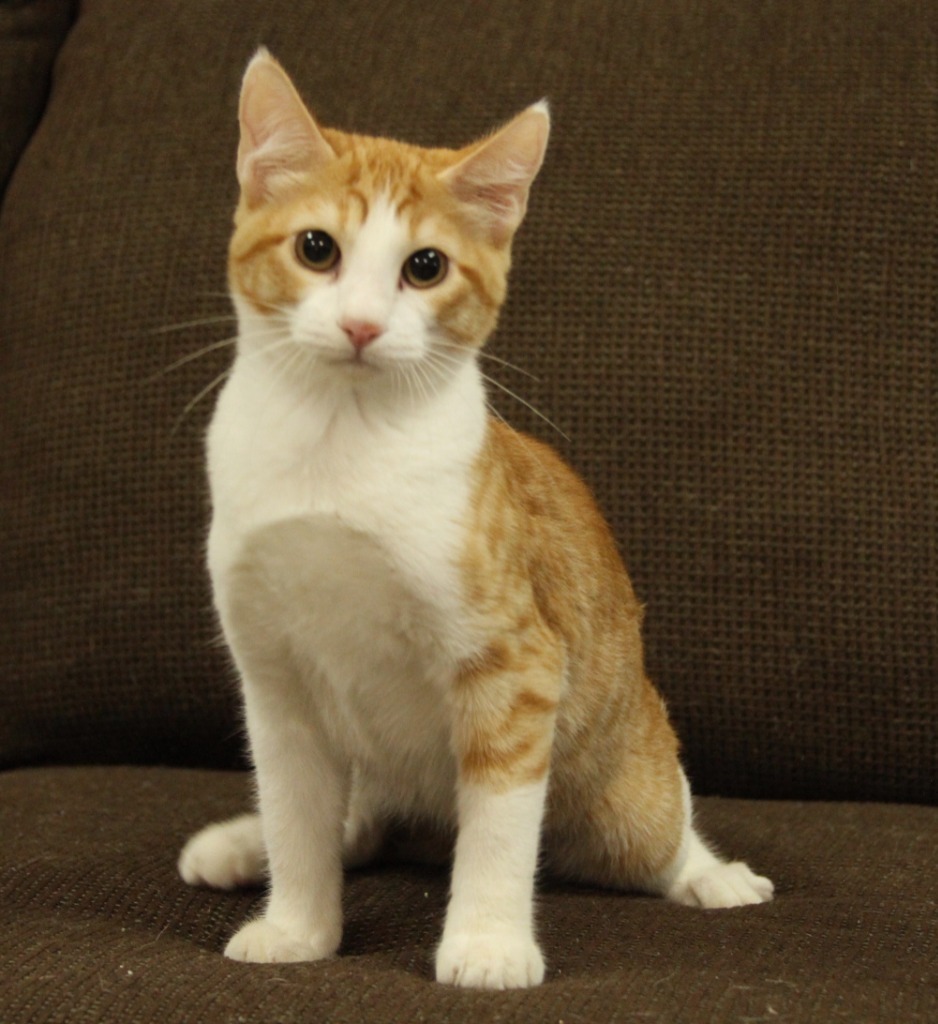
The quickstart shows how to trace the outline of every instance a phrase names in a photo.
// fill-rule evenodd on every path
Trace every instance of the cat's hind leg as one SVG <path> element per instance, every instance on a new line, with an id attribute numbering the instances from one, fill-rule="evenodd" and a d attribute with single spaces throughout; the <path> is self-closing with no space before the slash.
<path id="1" fill-rule="evenodd" d="M 267 876 L 267 857 L 263 839 L 260 816 L 256 814 L 247 814 L 207 826 L 191 837 L 182 850 L 177 863 L 179 874 L 187 884 L 226 890 L 263 884 Z"/>
<path id="2" fill-rule="evenodd" d="M 689 787 L 682 773 L 684 813 L 684 833 L 679 853 L 659 882 L 662 894 L 673 901 L 690 906 L 707 909 L 717 909 L 759 904 L 772 900 L 775 886 L 768 878 L 755 874 L 744 861 L 727 862 L 719 858 L 708 846 L 695 829 L 692 819 L 692 807 Z"/>
<path id="3" fill-rule="evenodd" d="M 268 879 L 267 853 L 264 843 L 260 814 L 252 813 L 208 825 L 191 837 L 181 851 L 177 864 L 179 874 L 187 884 L 225 890 L 263 885 Z M 363 788 L 356 778 L 353 782 L 349 811 L 344 825 L 343 846 L 343 863 L 346 868 L 361 867 L 373 860 L 383 844 L 385 830 L 372 810 Z"/>
<path id="4" fill-rule="evenodd" d="M 773 899 L 774 884 L 767 878 L 757 875 L 742 861 L 727 862 L 720 860 L 692 829 L 685 862 L 664 893 L 667 898 L 685 905 L 707 909 L 729 908 L 763 903 Z"/>
<path id="5" fill-rule="evenodd" d="M 556 873 L 575 880 L 618 889 L 647 892 L 689 906 L 707 909 L 727 908 L 764 903 L 772 899 L 774 888 L 771 880 L 755 874 L 743 861 L 725 862 L 707 846 L 694 827 L 689 786 L 679 766 L 674 761 L 671 768 L 659 763 L 653 772 L 628 771 L 591 806 L 590 813 L 572 830 L 563 827 L 547 840 L 547 863 Z"/>
<path id="6" fill-rule="evenodd" d="M 386 826 L 380 812 L 381 800 L 372 780 L 367 777 L 357 764 L 353 766 L 349 802 L 343 827 L 342 848 L 343 868 L 354 869 L 366 866 L 377 858 L 385 843 Z"/>

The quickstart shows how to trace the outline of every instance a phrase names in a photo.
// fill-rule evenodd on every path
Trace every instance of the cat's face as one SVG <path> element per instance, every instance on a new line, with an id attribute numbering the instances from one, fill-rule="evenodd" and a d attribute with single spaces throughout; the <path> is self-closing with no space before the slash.
<path id="1" fill-rule="evenodd" d="M 360 379 L 378 370 L 405 370 L 421 362 L 435 369 L 458 357 L 460 348 L 477 348 L 491 332 L 504 295 L 508 261 L 508 245 L 493 245 L 468 219 L 430 168 L 426 155 L 395 144 L 328 133 L 335 157 L 294 194 L 262 205 L 242 218 L 231 248 L 231 280 L 236 293 L 273 322 L 279 322 L 323 369 Z"/>
<path id="2" fill-rule="evenodd" d="M 229 281 L 245 325 L 243 344 L 274 353 L 302 377 L 312 367 L 318 377 L 351 381 L 358 387 L 373 379 L 411 374 L 424 382 L 446 376 L 484 343 L 494 327 L 505 293 L 512 235 L 523 217 L 529 185 L 541 164 L 549 123 L 543 104 L 529 109 L 492 138 L 460 151 L 433 150 L 318 128 L 279 65 L 263 52 L 253 59 L 245 78 L 241 103 L 241 142 L 238 165 L 242 194 L 230 250 Z"/>

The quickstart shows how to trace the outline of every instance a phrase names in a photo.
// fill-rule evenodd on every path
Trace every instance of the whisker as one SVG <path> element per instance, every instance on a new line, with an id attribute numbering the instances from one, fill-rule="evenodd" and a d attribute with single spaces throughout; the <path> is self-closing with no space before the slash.
<path id="1" fill-rule="evenodd" d="M 192 412 L 196 405 L 216 388 L 224 382 L 231 372 L 230 366 L 217 376 L 192 399 L 188 402 L 183 411 L 176 420 L 172 429 L 171 433 L 175 434 L 187 416 Z"/>
<path id="2" fill-rule="evenodd" d="M 544 414 L 530 403 L 522 398 L 509 388 L 490 376 L 483 373 L 483 378 L 527 408 L 564 438 L 568 443 L 571 439 L 559 427 Z"/>
<path id="3" fill-rule="evenodd" d="M 441 372 L 439 367 L 430 362 L 425 366 L 425 370 L 428 380 L 428 385 L 431 389 L 432 397 L 437 397 L 441 392 L 445 382 L 444 377 L 444 373 Z M 437 373 L 430 373 L 435 370 Z"/>
<path id="4" fill-rule="evenodd" d="M 145 382 L 149 383 L 205 355 L 223 348 L 233 346 L 239 338 L 235 335 L 209 344 L 191 353 L 186 354 L 166 367 L 145 378 Z"/>
<path id="5" fill-rule="evenodd" d="M 417 365 L 422 366 L 429 379 L 434 382 L 434 396 L 438 393 L 444 378 L 451 376 L 451 371 L 453 367 L 459 368 L 464 361 L 437 351 L 430 350 L 422 364 Z M 434 372 L 431 379 L 430 371 Z"/>
<path id="6" fill-rule="evenodd" d="M 482 358 L 491 360 L 507 368 L 517 372 L 527 377 L 533 381 L 539 383 L 541 382 L 541 378 L 527 370 L 500 357 L 488 352 L 481 351 L 477 354 Z"/>
<path id="7" fill-rule="evenodd" d="M 225 338 L 212 342 L 193 352 L 188 352 L 177 359 L 168 366 L 143 380 L 148 383 L 173 371 L 202 356 L 237 343 L 240 335 L 233 334 Z M 273 324 L 261 331 L 252 332 L 252 337 L 268 340 L 280 337 L 283 333 L 283 327 Z M 205 321 L 192 321 L 187 324 L 180 324 L 170 328 L 158 328 L 155 333 L 178 330 L 212 322 L 212 318 L 206 318 Z M 218 323 L 222 323 L 226 319 L 238 319 L 232 315 L 231 317 L 218 317 Z"/>
<path id="8" fill-rule="evenodd" d="M 570 439 L 557 425 L 538 409 L 511 389 L 490 375 L 480 370 L 483 379 L 523 405 L 554 430 L 569 443 Z M 450 353 L 454 351 L 461 351 L 455 346 L 444 346 L 451 351 L 445 352 L 438 349 L 431 350 L 431 357 L 454 364 L 458 364 L 462 361 Z M 528 374 L 519 367 L 511 367 L 516 369 L 537 380 L 533 375 Z M 496 362 L 505 362 L 501 360 L 496 357 Z"/>
<path id="9" fill-rule="evenodd" d="M 415 392 L 412 375 L 404 369 L 400 369 L 398 374 L 405 382 L 407 386 L 407 391 L 411 406 L 414 407 L 417 405 L 417 396 Z"/>
<path id="10" fill-rule="evenodd" d="M 204 326 L 235 321 L 238 317 L 233 313 L 230 313 L 222 315 L 218 315 L 196 319 L 190 321 L 173 324 L 155 328 L 149 331 L 148 334 L 153 335 L 157 335 L 184 330 L 199 326 Z"/>
<path id="11" fill-rule="evenodd" d="M 464 359 L 458 357 L 446 351 L 431 348 L 425 358 L 430 359 L 436 359 L 454 366 L 460 366 L 464 364 Z"/>
<path id="12" fill-rule="evenodd" d="M 392 366 L 389 371 L 389 378 L 395 390 L 395 394 L 400 392 L 404 377 L 400 366 Z"/>
<path id="13" fill-rule="evenodd" d="M 440 375 L 451 375 L 462 368 L 465 364 L 465 359 L 461 357 L 457 357 L 445 352 L 434 349 L 430 349 L 424 358 L 426 365 L 431 367 Z"/>
<path id="14" fill-rule="evenodd" d="M 150 383 L 198 358 L 223 348 L 235 345 L 240 335 L 236 334 L 209 344 L 193 352 L 186 354 L 167 366 L 144 378 L 144 383 Z M 260 337 L 267 340 L 275 339 L 281 335 L 282 331 L 275 327 L 271 327 L 259 335 L 255 333 L 255 337 Z"/>
<path id="15" fill-rule="evenodd" d="M 440 358 L 440 362 L 448 362 L 452 364 L 459 364 L 463 360 L 443 356 L 437 351 L 431 350 L 427 362 L 428 366 L 433 367 L 438 357 Z M 485 405 L 490 414 L 511 430 L 509 424 L 497 409 L 490 401 L 486 399 Z"/>
<path id="16" fill-rule="evenodd" d="M 431 397 L 429 390 L 426 375 L 424 369 L 419 362 L 412 365 L 412 373 L 415 386 L 424 405 L 429 402 Z"/>
<path id="17" fill-rule="evenodd" d="M 298 368 L 310 363 L 308 359 L 309 353 L 300 345 L 296 345 L 292 339 L 288 338 L 279 343 L 252 354 L 256 356 L 263 354 L 275 356 L 271 364 L 273 372 L 273 379 L 271 387 L 261 404 L 266 407 L 278 385 L 288 382 L 291 374 Z"/>
<path id="18" fill-rule="evenodd" d="M 491 352 L 483 350 L 476 350 L 476 355 L 482 359 L 488 359 L 525 376 L 540 384 L 541 379 L 529 371 Z M 450 352 L 463 352 L 464 350 L 459 346 L 449 344 L 445 344 L 441 347 Z"/>
<path id="19" fill-rule="evenodd" d="M 486 407 L 492 415 L 500 421 L 504 425 L 510 429 L 510 425 L 491 402 L 486 401 Z"/>
<path id="20" fill-rule="evenodd" d="M 252 359 L 276 354 L 279 350 L 291 347 L 294 343 L 292 338 L 283 336 L 283 329 L 274 325 L 261 332 L 251 332 L 254 338 L 267 339 L 268 343 L 253 351 L 241 354 L 240 359 Z M 234 335 L 211 343 L 192 353 L 188 353 L 144 380 L 152 382 L 181 367 L 201 357 L 237 343 L 239 335 Z M 224 382 L 231 373 L 234 367 L 233 363 L 216 376 L 189 401 L 175 421 L 170 433 L 175 434 L 187 417 L 201 401 Z"/>

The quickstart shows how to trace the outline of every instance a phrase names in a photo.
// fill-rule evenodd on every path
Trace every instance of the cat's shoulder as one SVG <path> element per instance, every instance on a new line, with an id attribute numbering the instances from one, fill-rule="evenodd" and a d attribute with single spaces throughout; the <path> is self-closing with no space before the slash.
<path id="1" fill-rule="evenodd" d="M 583 479 L 552 445 L 512 427 L 499 418 L 491 416 L 488 423 L 486 439 L 479 456 L 478 477 L 483 484 L 487 477 L 499 477 L 508 491 L 526 505 L 545 512 L 552 508 L 562 509 L 572 516 L 601 517 L 591 490 Z"/>
<path id="2" fill-rule="evenodd" d="M 484 547 L 510 551 L 509 563 L 524 564 L 550 576 L 573 579 L 577 574 L 611 573 L 624 576 L 615 538 L 589 486 L 568 462 L 549 444 L 516 430 L 494 417 L 490 417 L 486 437 L 477 461 L 472 502 L 472 532 L 476 539 L 488 539 Z"/>

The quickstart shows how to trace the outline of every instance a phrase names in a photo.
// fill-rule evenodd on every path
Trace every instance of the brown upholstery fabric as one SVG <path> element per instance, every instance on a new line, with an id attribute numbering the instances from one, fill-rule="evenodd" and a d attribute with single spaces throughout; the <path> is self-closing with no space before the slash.
<path id="1" fill-rule="evenodd" d="M 72 20 L 74 4 L 71 0 L 8 0 L 0 5 L 0 197 L 3 192 L 9 177 L 40 117 L 47 97 L 52 63 Z"/>
<path id="2" fill-rule="evenodd" d="M 938 257 L 938 18 L 918 0 L 547 0 L 464 4 L 202 0 L 35 0 L 0 4 L 0 183 L 15 164 L 0 212 L 0 761 L 0 779 L 0 1020 L 5 1024 L 400 1022 L 717 1024 L 726 1021 L 927 1023 L 938 1020 L 937 809 L 938 786 Z M 247 776 L 179 766 L 233 766 L 242 747 L 235 685 L 215 631 L 202 562 L 207 511 L 201 437 L 228 354 L 222 347 L 167 369 L 232 333 L 224 287 L 225 249 L 233 204 L 237 82 L 249 54 L 263 41 L 283 60 L 326 123 L 430 143 L 463 143 L 544 94 L 553 104 L 555 136 L 517 248 L 511 295 L 492 350 L 537 378 L 488 362 L 487 371 L 553 420 L 569 440 L 493 386 L 493 400 L 508 419 L 556 443 L 597 490 L 645 601 L 649 667 L 671 704 L 696 790 L 752 799 L 702 799 L 699 820 L 727 854 L 745 857 L 778 883 L 778 900 L 763 907 L 705 914 L 644 898 L 544 883 L 538 915 L 550 973 L 542 989 L 501 995 L 459 992 L 429 981 L 447 895 L 444 871 L 389 864 L 349 876 L 343 957 L 318 965 L 247 967 L 219 956 L 225 939 L 262 897 L 189 890 L 173 871 L 180 844 L 198 826 L 246 807 Z M 805 797 L 893 803 L 794 802 Z M 74 6 L 77 22 L 58 51 Z"/>
<path id="3" fill-rule="evenodd" d="M 263 40 L 283 59 L 326 122 L 428 142 L 463 142 L 546 93 L 555 111 L 554 142 L 519 243 L 511 296 L 493 351 L 538 376 L 538 382 L 492 364 L 487 369 L 555 421 L 569 442 L 503 394 L 495 399 L 510 420 L 555 441 L 597 489 L 646 603 L 650 668 L 673 708 L 697 789 L 739 795 L 934 801 L 938 728 L 938 425 L 935 420 L 938 132 L 935 108 L 936 25 L 928 5 L 898 0 L 787 0 L 767 3 L 550 0 L 535 4 L 320 3 L 88 0 L 60 55 L 48 109 L 8 188 L 0 222 L 0 419 L 2 462 L 0 759 L 7 764 L 55 760 L 232 764 L 240 747 L 236 694 L 214 631 L 201 561 L 206 512 L 200 440 L 212 397 L 185 408 L 227 365 L 220 349 L 160 376 L 174 361 L 230 334 L 222 267 L 233 200 L 236 87 L 247 56 Z"/>
<path id="4" fill-rule="evenodd" d="M 232 963 L 218 954 L 229 934 L 258 905 L 259 894 L 224 894 L 187 889 L 174 874 L 174 857 L 188 832 L 212 817 L 239 812 L 246 796 L 242 775 L 167 769 L 44 769 L 0 774 L 0 804 L 4 809 L 4 841 L 0 849 L 0 899 L 6 924 L 0 931 L 0 1019 L 8 1021 L 144 1024 L 162 1020 L 202 1024 L 246 1022 L 388 1022 L 563 1022 L 577 1024 L 647 1021 L 671 1024 L 753 1020 L 932 1023 L 938 1016 L 938 931 L 934 928 L 938 884 L 934 871 L 924 871 L 938 841 L 938 813 L 933 809 L 872 805 L 779 803 L 714 799 L 701 801 L 701 819 L 729 853 L 742 850 L 779 881 L 779 900 L 763 907 L 705 913 L 648 898 L 546 883 L 539 901 L 539 922 L 549 967 L 547 983 L 536 991 L 502 994 L 465 993 L 432 983 L 431 963 L 445 908 L 446 876 L 440 870 L 401 866 L 370 868 L 350 875 L 346 891 L 346 930 L 341 958 L 321 964 L 262 967 Z"/>

